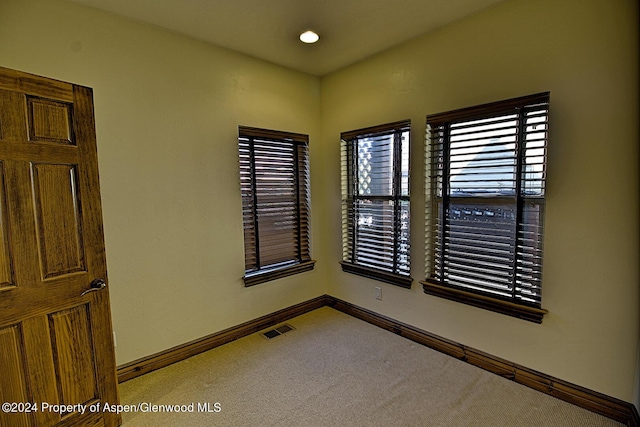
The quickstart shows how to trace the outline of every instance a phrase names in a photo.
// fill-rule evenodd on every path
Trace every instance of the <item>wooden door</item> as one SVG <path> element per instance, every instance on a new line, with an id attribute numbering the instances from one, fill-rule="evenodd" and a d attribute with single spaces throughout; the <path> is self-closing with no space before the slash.
<path id="1" fill-rule="evenodd" d="M 118 399 L 108 289 L 104 288 L 85 293 L 96 279 L 107 281 L 97 160 L 92 93 L 91 89 L 7 69 L 0 67 L 0 403 L 4 404 L 0 413 L 0 426 L 65 426 L 69 425 L 112 426 L 119 425 L 120 417 L 103 409 L 105 404 L 118 404 Z M 77 405 L 65 408 L 56 405 Z"/>

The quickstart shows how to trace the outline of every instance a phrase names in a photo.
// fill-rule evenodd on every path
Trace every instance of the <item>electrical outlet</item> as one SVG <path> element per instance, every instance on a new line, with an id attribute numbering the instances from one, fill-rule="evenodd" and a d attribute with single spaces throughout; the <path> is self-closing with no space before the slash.
<path id="1" fill-rule="evenodd" d="M 375 287 L 375 298 L 379 300 L 383 300 L 382 299 L 381 287 Z"/>

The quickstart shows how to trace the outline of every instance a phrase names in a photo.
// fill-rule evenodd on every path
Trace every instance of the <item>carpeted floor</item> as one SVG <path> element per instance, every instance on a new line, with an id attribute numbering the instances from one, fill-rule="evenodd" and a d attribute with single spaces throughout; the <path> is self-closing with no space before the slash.
<path id="1" fill-rule="evenodd" d="M 623 426 L 621 424 L 482 370 L 327 307 L 325 307 L 287 321 L 296 329 L 270 340 L 257 333 L 178 363 L 121 384 L 120 399 L 123 405 L 140 405 L 141 409 L 150 410 L 152 405 L 183 405 L 182 412 L 168 412 L 160 407 L 154 409 L 164 412 L 123 413 L 124 427 L 147 426 L 422 426 L 549 426 L 558 427 Z"/>

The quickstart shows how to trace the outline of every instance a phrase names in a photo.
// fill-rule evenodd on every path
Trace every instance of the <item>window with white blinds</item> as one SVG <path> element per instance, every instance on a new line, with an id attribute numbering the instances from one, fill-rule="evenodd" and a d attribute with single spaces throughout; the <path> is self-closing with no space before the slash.
<path id="1" fill-rule="evenodd" d="M 543 232 L 549 104 L 549 92 L 435 115 L 427 116 L 427 201 L 428 263 L 427 281 L 423 283 L 425 292 L 461 301 L 540 323 L 546 311 L 541 309 Z"/>
<path id="2" fill-rule="evenodd" d="M 409 168 L 410 120 L 341 133 L 342 212 L 343 258 L 341 264 L 344 271 L 361 275 L 405 287 L 411 287 L 410 268 L 409 218 Z"/>
<path id="3" fill-rule="evenodd" d="M 309 177 L 308 136 L 299 134 L 246 127 L 239 127 L 239 150 L 245 253 L 245 285 L 248 286 L 313 269 L 314 262 L 310 258 L 309 239 Z"/>

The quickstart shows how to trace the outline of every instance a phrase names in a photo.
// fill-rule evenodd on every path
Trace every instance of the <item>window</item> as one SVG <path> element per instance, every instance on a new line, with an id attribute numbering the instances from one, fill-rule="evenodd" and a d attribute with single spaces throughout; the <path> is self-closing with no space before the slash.
<path id="1" fill-rule="evenodd" d="M 343 259 L 341 263 L 343 271 L 357 274 L 408 288 L 411 286 L 410 269 L 409 216 L 409 168 L 410 120 L 385 125 L 341 133 L 342 209 Z"/>
<path id="2" fill-rule="evenodd" d="M 427 280 L 422 284 L 425 292 L 540 323 L 545 312 L 541 307 L 542 254 L 548 124 L 549 92 L 535 95 L 427 116 L 427 151 L 430 158 L 427 162 L 427 233 Z"/>
<path id="3" fill-rule="evenodd" d="M 309 177 L 308 136 L 304 135 L 246 127 L 240 126 L 239 131 L 239 151 L 245 251 L 245 285 L 249 286 L 286 276 L 313 269 L 315 261 L 311 261 L 309 246 Z"/>

